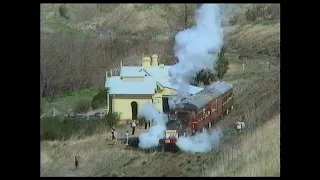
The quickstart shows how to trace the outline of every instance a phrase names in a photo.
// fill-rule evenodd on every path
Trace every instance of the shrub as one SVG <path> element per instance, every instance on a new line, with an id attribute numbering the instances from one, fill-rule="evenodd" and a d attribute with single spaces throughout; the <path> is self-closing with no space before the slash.
<path id="1" fill-rule="evenodd" d="M 119 122 L 120 118 L 120 113 L 115 113 L 117 112 L 110 113 L 110 112 L 103 118 L 106 122 L 107 126 L 111 128 L 113 126 L 117 126 Z"/>
<path id="2" fill-rule="evenodd" d="M 65 18 L 68 19 L 69 19 L 68 13 L 68 9 L 63 5 L 59 6 L 59 10 L 58 8 L 59 14 L 60 16 Z"/>
<path id="3" fill-rule="evenodd" d="M 89 101 L 83 100 L 79 101 L 78 101 L 75 106 L 74 108 L 74 112 L 77 113 L 81 113 L 89 111 L 91 106 Z"/>
<path id="4" fill-rule="evenodd" d="M 103 130 L 105 127 L 105 120 L 100 118 L 93 118 L 89 120 L 85 119 L 67 118 L 61 121 L 60 118 L 56 117 L 48 117 L 41 119 L 41 140 L 60 140 L 67 139 L 73 136 L 79 137 L 80 138 L 86 136 L 91 135 L 98 131 Z"/>
<path id="5" fill-rule="evenodd" d="M 106 105 L 106 91 L 103 89 L 101 89 L 93 98 L 91 104 L 92 109 L 95 109 L 103 106 Z"/>

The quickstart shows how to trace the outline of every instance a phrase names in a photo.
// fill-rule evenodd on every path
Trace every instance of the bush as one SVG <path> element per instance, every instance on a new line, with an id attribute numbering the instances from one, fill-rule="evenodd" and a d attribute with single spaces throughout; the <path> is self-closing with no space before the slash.
<path id="1" fill-rule="evenodd" d="M 78 119 L 74 118 L 65 118 L 65 119 L 61 121 L 60 118 L 56 117 L 47 117 L 42 119 L 41 120 L 41 140 L 61 140 L 68 139 L 75 136 L 76 137 L 80 138 L 91 135 L 98 132 L 104 131 L 106 127 L 105 123 L 106 119 L 96 118 L 92 118 L 88 120 L 83 118 Z M 107 116 L 112 119 L 111 120 L 107 119 L 107 123 L 108 122 L 113 122 L 115 118 L 112 116 Z"/>
<path id="2" fill-rule="evenodd" d="M 69 19 L 68 13 L 68 9 L 63 5 L 59 6 L 59 10 L 58 8 L 59 14 L 60 16 L 65 18 L 68 19 Z"/>
<path id="3" fill-rule="evenodd" d="M 114 113 L 116 112 L 111 113 L 109 112 L 103 119 L 105 120 L 108 127 L 112 128 L 112 126 L 117 126 L 119 122 L 120 118 L 120 113 Z"/>
<path id="4" fill-rule="evenodd" d="M 82 101 L 77 102 L 74 108 L 74 112 L 77 113 L 81 113 L 89 111 L 91 106 L 90 102 L 85 100 L 80 100 Z"/>
<path id="5" fill-rule="evenodd" d="M 258 11 L 257 7 L 255 7 L 251 9 L 248 9 L 245 15 L 246 15 L 246 19 L 249 21 L 255 21 L 257 19 L 258 15 Z"/>
<path id="6" fill-rule="evenodd" d="M 101 89 L 93 98 L 91 104 L 92 109 L 95 109 L 103 106 L 106 105 L 107 101 L 106 103 L 106 91 L 103 89 Z"/>

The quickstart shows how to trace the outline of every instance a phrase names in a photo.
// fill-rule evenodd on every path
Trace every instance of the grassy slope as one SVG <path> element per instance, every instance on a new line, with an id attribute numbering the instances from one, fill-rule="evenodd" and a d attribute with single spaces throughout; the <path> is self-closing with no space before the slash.
<path id="1" fill-rule="evenodd" d="M 238 138 L 239 143 L 227 148 L 214 164 L 212 170 L 208 172 L 208 176 L 274 176 L 280 174 L 280 115 L 276 116 L 254 131 L 243 135 Z"/>
<path id="2" fill-rule="evenodd" d="M 112 143 L 104 141 L 108 136 L 107 132 L 102 134 L 98 134 L 82 139 L 72 139 L 64 141 L 46 141 L 41 144 L 41 176 L 101 176 L 105 175 L 110 176 L 114 175 L 121 176 L 132 176 L 136 174 L 141 176 L 150 174 L 156 176 L 161 176 L 166 173 L 169 176 L 196 176 L 203 175 L 211 168 L 210 164 L 216 161 L 209 158 L 220 157 L 213 152 L 202 155 L 198 158 L 193 155 L 188 153 L 176 154 L 169 153 L 159 154 L 155 153 L 147 154 L 141 151 L 135 151 L 127 150 L 121 146 L 115 148 Z M 219 125 L 227 127 L 234 120 L 238 119 L 238 113 L 245 110 L 249 106 L 251 101 L 257 101 L 262 97 L 265 92 L 272 92 L 275 84 L 269 84 L 270 80 L 269 76 L 274 73 L 266 71 L 266 68 L 261 68 L 260 61 L 251 60 L 247 67 L 247 71 L 243 72 L 237 61 L 231 61 L 232 68 L 230 70 L 235 74 L 247 74 L 251 77 L 234 79 L 236 99 L 236 104 L 238 104 L 235 109 L 225 120 L 220 122 Z M 84 157 L 81 162 L 81 169 L 78 171 L 73 171 L 73 156 L 76 152 L 80 152 Z M 140 169 L 142 164 L 149 162 L 158 155 L 160 156 L 147 166 Z M 263 164 L 264 159 L 256 159 L 252 162 Z M 125 129 L 120 130 L 120 136 L 123 137 Z M 231 78 L 233 73 L 229 73 L 225 78 Z M 161 166 L 161 171 L 156 171 L 158 166 Z M 227 143 L 225 149 L 230 149 Z M 251 74 L 254 70 L 257 74 Z M 225 159 L 229 158 L 227 153 Z M 279 93 L 274 95 L 279 97 Z M 210 160 L 203 164 L 205 160 Z M 260 81 L 263 76 L 264 80 Z M 246 89 L 251 86 L 250 90 Z M 257 82 L 254 84 L 251 82 Z M 191 163 L 185 163 L 189 161 Z"/>
<path id="3" fill-rule="evenodd" d="M 59 112 L 59 108 L 60 109 L 67 112 L 72 112 L 72 110 L 77 102 L 81 100 L 86 100 L 91 101 L 94 95 L 98 93 L 98 89 L 96 88 L 92 88 L 88 89 L 85 89 L 72 92 L 68 93 L 63 93 L 56 95 L 49 103 L 48 101 L 50 100 L 46 99 L 43 100 L 45 100 L 44 105 L 44 113 L 51 113 L 52 111 L 52 107 L 54 107 L 58 109 Z"/>
<path id="4" fill-rule="evenodd" d="M 146 155 L 139 151 L 128 152 L 122 148 L 114 148 L 104 141 L 107 134 L 99 134 L 82 140 L 54 141 L 44 142 L 41 147 L 41 176 L 84 176 L 93 175 L 103 167 L 107 167 L 103 173 L 97 174 L 112 176 L 113 174 L 117 176 L 134 174 L 133 171 L 138 171 L 142 162 L 147 162 L 157 155 L 154 153 Z M 139 9 L 131 5 L 121 5 L 121 8 L 116 8 L 118 4 L 100 13 L 95 13 L 95 16 L 91 15 L 96 6 L 92 5 L 74 5 L 67 5 L 72 11 L 76 18 L 67 23 L 75 27 L 81 26 L 81 33 L 87 33 L 86 29 L 93 24 L 97 24 L 107 28 L 112 28 L 119 29 L 118 33 L 125 32 L 154 31 L 158 29 L 165 30 L 169 29 L 170 15 L 164 16 L 160 5 L 154 9 L 143 5 Z M 264 152 L 259 151 L 260 146 L 266 146 L 266 143 L 275 145 L 275 141 L 271 136 L 267 139 L 263 139 L 260 132 L 264 132 L 266 134 L 277 135 L 271 133 L 271 125 L 266 124 L 257 131 L 252 133 L 253 137 L 245 136 L 241 137 L 244 142 L 252 142 L 251 138 L 263 143 L 253 146 L 246 146 L 238 144 L 237 146 L 242 152 L 248 150 L 251 154 L 247 153 L 247 157 L 254 162 L 241 164 L 240 169 L 233 165 L 237 158 L 229 154 L 233 154 L 229 150 L 222 159 L 218 162 L 218 166 L 229 164 L 230 171 L 216 167 L 205 175 L 215 176 L 220 175 L 222 176 L 235 175 L 241 176 L 258 174 L 273 175 L 275 170 L 271 168 L 270 162 L 266 158 L 268 153 L 275 153 L 268 145 Z M 272 22 L 261 22 L 257 24 L 250 24 L 242 26 L 234 26 L 227 29 L 230 35 L 228 40 L 233 48 L 240 48 L 248 45 L 252 49 L 262 49 L 266 47 L 272 48 L 280 43 L 278 40 L 279 24 Z M 241 72 L 241 63 L 231 63 L 231 67 L 225 79 L 234 83 L 239 105 L 251 96 L 245 87 L 250 82 L 263 79 L 262 84 L 270 73 L 266 72 L 256 72 L 255 68 L 262 69 L 266 65 L 262 62 L 255 66 L 249 62 L 246 68 L 254 70 L 246 73 Z M 91 100 L 96 91 L 93 90 L 89 92 L 81 90 L 73 94 L 68 94 L 60 95 L 51 102 L 45 105 L 47 112 L 51 112 L 52 106 L 56 106 L 62 109 L 70 110 L 77 101 L 81 99 Z M 53 19 L 53 12 L 57 12 L 57 5 L 51 8 L 48 4 L 42 11 L 49 17 L 42 22 L 53 29 L 62 29 L 62 32 L 77 30 L 73 29 L 68 26 L 64 27 L 57 21 Z M 73 155 L 78 151 L 83 155 L 82 163 L 83 169 L 77 172 L 69 170 L 73 168 Z M 186 159 L 192 155 L 179 155 L 177 161 L 177 167 Z M 256 87 L 251 91 L 262 91 L 262 93 L 268 92 L 268 89 Z M 181 170 L 184 175 L 188 175 L 187 171 L 191 172 L 188 166 Z M 86 10 L 88 15 L 82 16 L 76 15 L 82 13 Z M 125 169 L 125 175 L 122 169 L 126 163 L 130 163 Z M 112 20 L 113 15 L 118 17 L 119 21 Z M 158 161 L 161 165 L 165 158 Z M 154 23 L 157 18 L 161 23 Z M 272 161 L 276 166 L 279 161 Z M 199 159 L 193 161 L 197 165 Z M 260 152 L 261 157 L 255 156 Z M 120 157 L 120 161 L 113 161 Z M 113 163 L 115 168 L 110 168 Z M 169 170 L 163 169 L 163 173 Z M 148 172 L 147 166 L 144 171 Z M 167 172 L 173 174 L 178 172 Z M 141 176 L 145 172 L 140 172 Z M 167 154 L 168 158 L 172 155 Z M 278 158 L 277 153 L 274 157 Z M 248 162 L 246 159 L 242 161 Z"/>

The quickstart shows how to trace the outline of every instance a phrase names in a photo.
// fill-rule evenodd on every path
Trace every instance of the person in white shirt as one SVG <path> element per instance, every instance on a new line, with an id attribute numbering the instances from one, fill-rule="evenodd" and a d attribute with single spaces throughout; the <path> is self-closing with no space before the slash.
<path id="1" fill-rule="evenodd" d="M 239 134 L 241 130 L 241 122 L 237 122 L 236 124 L 236 128 L 238 132 Z"/>
<path id="2" fill-rule="evenodd" d="M 113 137 L 112 140 L 116 143 L 114 143 L 116 146 L 117 142 L 117 131 L 115 129 L 113 132 Z"/>
<path id="3" fill-rule="evenodd" d="M 135 120 L 133 120 L 131 125 L 132 129 L 132 135 L 134 135 L 135 131 L 135 129 L 136 125 Z"/>
<path id="4" fill-rule="evenodd" d="M 129 131 L 127 131 L 125 135 L 126 141 L 126 145 L 129 145 L 128 141 L 129 143 Z"/>

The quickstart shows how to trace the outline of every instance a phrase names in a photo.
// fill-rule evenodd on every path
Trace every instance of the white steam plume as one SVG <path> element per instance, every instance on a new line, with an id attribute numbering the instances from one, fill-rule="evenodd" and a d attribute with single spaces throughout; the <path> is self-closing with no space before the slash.
<path id="1" fill-rule="evenodd" d="M 196 133 L 195 136 L 187 137 L 182 137 L 184 136 L 179 137 L 176 144 L 179 148 L 181 151 L 195 153 L 204 153 L 209 152 L 215 148 L 217 148 L 220 142 L 220 140 L 222 136 L 222 132 L 218 127 L 218 129 L 207 131 L 206 130 L 201 133 Z"/>
<path id="2" fill-rule="evenodd" d="M 203 69 L 213 70 L 219 52 L 223 43 L 223 29 L 221 25 L 221 19 L 219 5 L 215 4 L 203 4 L 196 12 L 196 25 L 188 29 L 182 31 L 177 34 L 175 38 L 175 45 L 174 47 L 175 55 L 178 59 L 178 63 L 173 66 L 169 71 L 171 84 L 178 87 L 178 95 L 170 98 L 169 101 L 170 108 L 176 107 L 187 94 L 190 80 L 195 76 L 197 72 Z M 146 103 L 141 108 L 140 115 L 145 117 L 148 121 L 152 120 L 156 123 L 144 133 L 139 136 L 139 147 L 145 149 L 146 149 L 158 146 L 159 140 L 160 139 L 165 137 L 166 123 L 168 120 L 166 115 L 160 112 L 153 107 L 152 103 Z M 190 137 L 179 137 L 177 143 L 180 150 L 194 153 L 197 152 L 208 152 L 218 146 L 222 133 L 220 129 L 208 132 L 198 133 L 194 136 Z"/>
<path id="3" fill-rule="evenodd" d="M 165 114 L 160 112 L 156 109 L 154 107 L 152 103 L 149 102 L 142 105 L 139 111 L 139 116 L 143 117 L 148 121 L 153 121 L 154 124 L 147 131 L 140 134 L 139 137 L 139 147 L 143 149 L 147 149 L 151 148 L 156 147 L 159 145 L 159 141 L 160 139 L 165 137 L 166 124 L 168 120 L 166 115 Z"/>
<path id="4" fill-rule="evenodd" d="M 196 12 L 196 25 L 188 29 L 179 32 L 175 37 L 175 42 L 174 49 L 175 55 L 178 59 L 178 63 L 173 66 L 169 71 L 170 77 L 171 77 L 170 82 L 173 85 L 177 86 L 179 89 L 177 96 L 172 96 L 169 100 L 169 104 L 170 108 L 174 108 L 185 97 L 188 90 L 190 80 L 195 77 L 196 73 L 202 69 L 208 69 L 213 70 L 217 57 L 223 43 L 223 29 L 221 26 L 221 18 L 219 6 L 218 4 L 203 4 Z"/>

